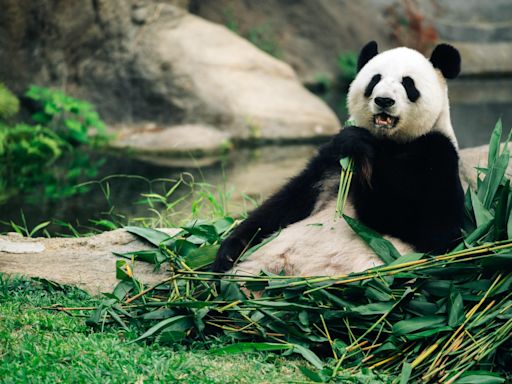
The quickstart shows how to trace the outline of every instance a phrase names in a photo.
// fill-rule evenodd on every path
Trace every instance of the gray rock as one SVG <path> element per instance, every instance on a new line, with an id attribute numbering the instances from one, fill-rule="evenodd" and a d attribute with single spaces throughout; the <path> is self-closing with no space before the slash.
<path id="1" fill-rule="evenodd" d="M 264 53 L 242 38 L 224 27 L 191 15 L 181 8 L 158 1 L 133 2 L 135 6 L 123 0 L 102 0 L 91 2 L 66 2 L 56 7 L 53 1 L 45 0 L 36 3 L 4 0 L 0 22 L 0 80 L 21 94 L 30 83 L 49 86 L 65 86 L 66 92 L 94 103 L 107 123 L 138 128 L 150 122 L 163 127 L 184 124 L 201 124 L 212 125 L 238 139 L 248 140 L 261 138 L 272 140 L 306 138 L 334 133 L 341 127 L 335 116 L 323 102 L 304 88 L 290 66 Z M 30 32 L 31 39 L 24 38 Z"/>
<path id="2" fill-rule="evenodd" d="M 213 155 L 221 153 L 231 148 L 230 135 L 213 127 L 199 125 L 189 124 L 163 128 L 159 128 L 151 125 L 147 126 L 145 130 L 120 129 L 116 139 L 111 145 L 115 148 L 129 150 L 138 154 L 166 155 L 171 156 L 187 156 L 192 155 L 196 156 Z"/>
<path id="3" fill-rule="evenodd" d="M 76 285 L 93 293 L 110 292 L 118 282 L 115 276 L 115 263 L 118 258 L 112 252 L 123 253 L 152 248 L 123 229 L 119 229 L 94 236 L 79 238 L 26 238 L 20 239 L 16 237 L 14 241 L 18 244 L 23 244 L 23 248 L 29 252 L 20 253 L 9 251 L 0 251 L 0 272 L 45 278 L 59 283 Z M 136 277 L 147 284 L 153 284 L 164 279 L 168 272 L 166 267 L 162 266 L 160 271 L 154 271 L 154 266 L 147 263 L 135 261 L 133 268 Z M 0 236 L 0 242 L 12 242 L 12 236 Z M 177 229 L 162 229 L 171 235 L 177 233 Z M 42 245 L 44 250 L 40 251 Z M 28 251 L 32 248 L 32 252 Z"/>

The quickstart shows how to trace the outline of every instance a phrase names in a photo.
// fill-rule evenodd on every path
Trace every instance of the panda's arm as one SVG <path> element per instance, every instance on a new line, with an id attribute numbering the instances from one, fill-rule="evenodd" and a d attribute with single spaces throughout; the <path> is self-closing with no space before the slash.
<path id="1" fill-rule="evenodd" d="M 225 271 L 231 268 L 244 249 L 259 243 L 266 237 L 279 230 L 310 215 L 316 205 L 322 186 L 322 182 L 329 173 L 340 171 L 339 159 L 348 156 L 359 158 L 373 154 L 374 138 L 367 130 L 355 127 L 346 127 L 339 134 L 335 135 L 331 141 L 320 148 L 317 154 L 308 164 L 302 172 L 293 178 L 280 190 L 268 199 L 259 207 L 249 214 L 247 219 L 243 221 L 221 245 L 215 261 L 212 267 L 213 271 Z"/>
<path id="2" fill-rule="evenodd" d="M 410 207 L 419 215 L 412 237 L 413 244 L 418 251 L 440 253 L 447 251 L 460 240 L 463 215 L 463 192 L 460 181 L 458 164 L 459 160 L 457 151 L 449 139 L 440 133 L 430 133 L 408 144 L 396 145 L 385 155 L 381 156 L 377 155 L 375 166 L 380 169 L 381 183 L 386 183 L 386 188 L 391 189 L 391 195 L 396 199 L 412 202 L 417 207 Z M 387 148 L 385 143 L 382 148 Z"/>

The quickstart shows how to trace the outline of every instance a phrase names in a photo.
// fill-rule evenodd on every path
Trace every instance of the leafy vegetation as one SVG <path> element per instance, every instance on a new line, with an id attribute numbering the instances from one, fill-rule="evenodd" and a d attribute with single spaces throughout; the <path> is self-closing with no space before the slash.
<path id="1" fill-rule="evenodd" d="M 102 332 L 94 332 L 83 323 L 84 310 L 65 311 L 66 307 L 80 307 L 85 308 L 97 306 L 99 301 L 78 289 L 60 286 L 43 280 L 33 280 L 8 277 L 0 273 L 0 381 L 5 384 L 16 383 L 56 383 L 60 382 L 75 383 L 160 383 L 164 382 L 203 383 L 268 383 L 305 381 L 298 368 L 305 364 L 298 360 L 286 359 L 271 353 L 258 353 L 245 356 L 222 356 L 209 354 L 202 345 L 193 345 L 187 348 L 177 345 L 170 348 L 162 348 L 156 344 L 148 346 L 128 342 L 136 338 L 138 329 L 120 330 L 105 326 Z M 212 342 L 219 344 L 220 340 Z"/>
<path id="2" fill-rule="evenodd" d="M 198 221 L 185 226 L 174 237 L 152 229 L 132 227 L 127 229 L 155 245 L 155 250 L 126 254 L 117 265 L 117 275 L 121 282 L 96 309 L 87 322 L 97 329 L 105 324 L 115 324 L 125 329 L 136 326 L 144 330 L 135 341 L 154 341 L 166 345 L 204 340 L 221 335 L 232 343 L 213 352 L 219 354 L 259 351 L 272 351 L 303 356 L 316 370 L 302 367 L 301 371 L 311 380 L 319 382 L 337 381 L 368 368 L 390 374 L 378 380 L 433 382 L 452 383 L 500 383 L 511 378 L 512 287 L 511 256 L 512 189 L 505 173 L 510 156 L 507 144 L 500 150 L 502 123 L 498 122 L 492 135 L 487 168 L 480 168 L 475 192 L 469 189 L 466 195 L 466 219 L 464 241 L 452 252 L 436 257 L 417 253 L 402 255 L 388 242 L 353 219 L 345 217 L 350 226 L 366 241 L 382 259 L 383 266 L 345 276 L 301 278 L 263 273 L 259 277 L 252 276 L 215 274 L 204 269 L 213 261 L 216 247 L 237 223 L 233 219 L 225 218 L 210 222 Z M 140 259 L 160 265 L 169 262 L 173 269 L 170 277 L 153 287 L 144 287 L 136 278 L 130 259 Z M 246 258 L 254 248 L 244 252 Z"/>
<path id="3" fill-rule="evenodd" d="M 325 102 L 329 104 L 341 120 L 344 120 L 348 118 L 348 110 L 346 104 L 347 95 L 350 84 L 354 80 L 357 73 L 357 61 L 358 55 L 354 52 L 348 51 L 339 55 L 337 59 L 337 66 L 338 70 L 334 78 L 330 78 L 324 75 L 318 75 L 316 78 L 314 83 L 307 85 L 310 90 L 323 98 Z"/>
<path id="4" fill-rule="evenodd" d="M 35 110 L 31 117 L 32 122 L 12 122 L 19 109 L 19 101 L 6 87 L 0 86 L 0 160 L 4 165 L 0 170 L 0 203 L 4 202 L 10 197 L 19 192 L 35 194 L 33 200 L 41 200 L 37 188 L 43 186 L 43 195 L 50 198 L 68 197 L 84 190 L 75 186 L 83 176 L 94 177 L 103 161 L 92 162 L 86 150 L 97 147 L 108 139 L 103 123 L 91 104 L 68 96 L 61 91 L 33 86 L 28 90 L 25 96 L 34 106 Z M 67 165 L 65 169 L 58 166 L 63 163 Z"/>

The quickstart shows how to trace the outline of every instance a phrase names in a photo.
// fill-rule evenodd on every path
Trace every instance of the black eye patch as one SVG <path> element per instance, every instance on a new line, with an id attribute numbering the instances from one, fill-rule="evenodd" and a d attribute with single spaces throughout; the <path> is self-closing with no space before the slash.
<path id="1" fill-rule="evenodd" d="M 403 77 L 402 81 L 402 85 L 404 86 L 408 99 L 412 102 L 414 102 L 420 97 L 420 93 L 416 87 L 414 81 L 411 77 L 405 76 L 407 77 Z"/>
<path id="2" fill-rule="evenodd" d="M 366 88 L 364 94 L 365 97 L 369 97 L 372 94 L 373 90 L 378 83 L 379 83 L 381 79 L 381 75 L 379 74 L 375 74 L 377 75 L 374 75 Z"/>

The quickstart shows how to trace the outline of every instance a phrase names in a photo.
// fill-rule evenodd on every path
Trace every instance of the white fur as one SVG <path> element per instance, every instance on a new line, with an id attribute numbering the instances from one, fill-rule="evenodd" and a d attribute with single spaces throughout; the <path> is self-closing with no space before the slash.
<path id="1" fill-rule="evenodd" d="M 432 131 L 439 131 L 451 139 L 457 149 L 457 142 L 450 119 L 448 95 L 446 83 L 440 71 L 434 68 L 430 61 L 417 51 L 404 47 L 400 47 L 379 54 L 370 60 L 360 71 L 350 87 L 348 98 L 348 106 L 350 114 L 350 119 L 354 121 L 354 125 L 366 128 L 376 135 L 386 135 L 398 141 L 409 141 Z M 374 127 L 373 116 L 379 112 L 374 102 L 375 97 L 389 97 L 395 99 L 395 104 L 390 110 L 391 115 L 399 117 L 399 121 L 396 127 L 392 129 L 378 129 Z M 415 102 L 411 102 L 408 98 L 405 90 L 401 83 L 404 76 L 411 77 L 420 93 L 419 99 Z M 375 74 L 381 74 L 381 79 L 368 99 L 363 93 L 371 79 Z"/>
<path id="2" fill-rule="evenodd" d="M 344 219 L 335 217 L 336 205 L 336 200 L 332 199 L 319 210 L 303 220 L 293 224 L 284 229 L 277 237 L 262 247 L 247 259 L 234 267 L 233 272 L 242 275 L 256 275 L 262 270 L 278 273 L 283 270 L 288 275 L 302 276 L 343 275 L 353 272 L 363 271 L 369 268 L 382 264 L 381 260 L 374 253 L 347 224 Z M 397 239 L 385 235 L 387 239 L 391 241 L 400 253 L 407 253 L 412 251 L 411 247 Z M 353 218 L 355 213 L 351 204 L 347 203 L 344 213 Z"/>
<path id="3" fill-rule="evenodd" d="M 398 141 L 406 142 L 432 131 L 439 131 L 452 140 L 453 144 L 458 148 L 456 139 L 450 120 L 448 96 L 446 83 L 440 72 L 433 67 L 429 60 L 416 51 L 406 48 L 397 48 L 382 53 L 371 59 L 360 71 L 351 85 L 348 97 L 348 104 L 350 115 L 356 126 L 366 128 L 376 135 L 386 135 Z M 342 275 L 367 269 L 382 263 L 375 254 L 352 230 L 343 219 L 335 218 L 336 202 L 331 192 L 337 181 L 336 174 L 323 180 L 322 189 L 313 213 L 305 219 L 286 227 L 279 236 L 262 247 L 247 259 L 234 267 L 233 271 L 239 274 L 257 274 L 262 270 L 278 273 L 284 270 L 287 275 L 311 276 L 326 275 Z M 378 112 L 375 108 L 374 97 L 392 97 L 395 101 L 391 114 L 400 118 L 396 127 L 392 129 L 379 129 L 374 127 L 373 115 Z M 408 98 L 405 90 L 401 83 L 404 76 L 411 76 L 420 94 L 419 99 L 413 103 Z M 366 98 L 363 93 L 374 74 L 381 74 L 381 80 L 374 89 L 371 97 Z M 402 254 L 413 251 L 411 247 L 397 239 L 386 236 Z M 349 216 L 355 217 L 354 207 L 348 202 L 344 212 Z"/>

